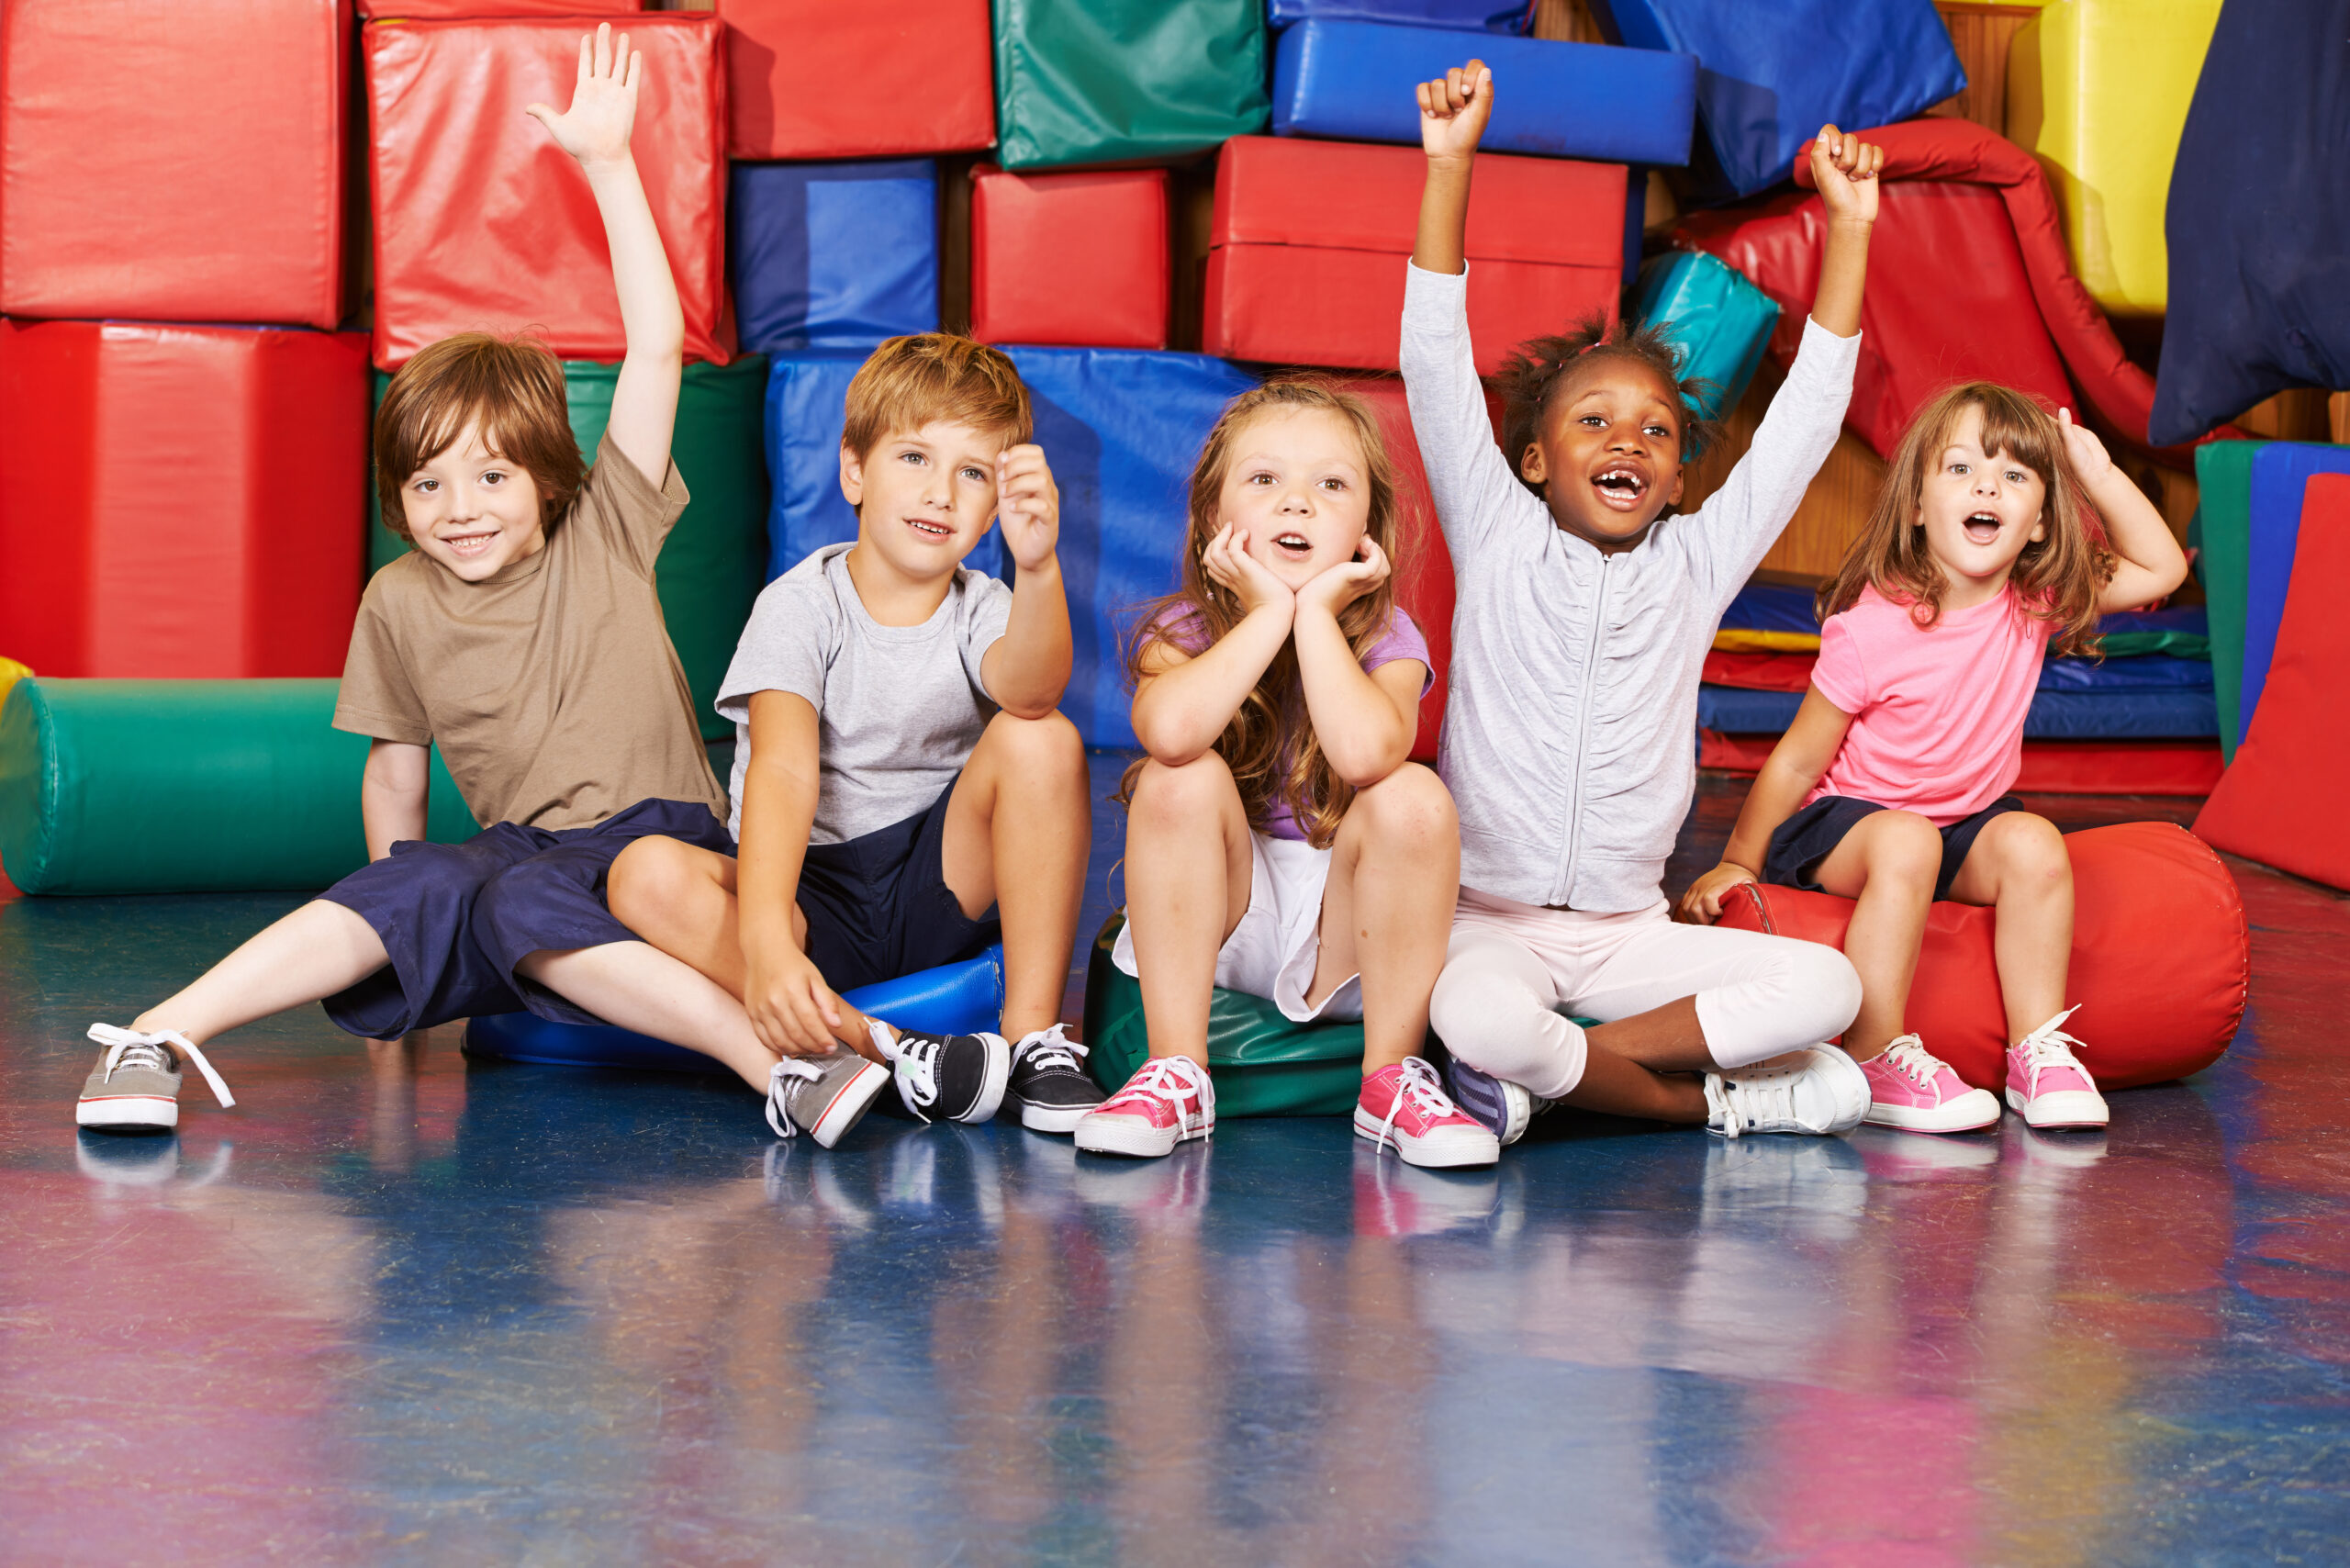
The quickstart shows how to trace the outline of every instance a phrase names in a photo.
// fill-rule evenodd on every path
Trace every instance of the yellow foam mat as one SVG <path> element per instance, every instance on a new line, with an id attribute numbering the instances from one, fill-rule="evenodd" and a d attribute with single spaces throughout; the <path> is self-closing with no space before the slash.
<path id="1" fill-rule="evenodd" d="M 1821 638 L 1816 633 L 1737 629 L 1718 629 L 1712 645 L 1717 652 L 1785 652 L 1818 651 Z"/>
<path id="2" fill-rule="evenodd" d="M 17 681 L 33 674 L 29 667 L 17 661 L 0 655 L 0 705 L 4 705 L 10 690 Z"/>
<path id="3" fill-rule="evenodd" d="M 2166 306 L 2165 201 L 2177 143 L 2221 0 L 2056 0 L 2017 31 L 2009 46 L 2006 128 L 2010 140 L 2037 152 L 2056 191 L 2075 271 L 2099 307 L 2115 315 L 2158 315 Z"/>

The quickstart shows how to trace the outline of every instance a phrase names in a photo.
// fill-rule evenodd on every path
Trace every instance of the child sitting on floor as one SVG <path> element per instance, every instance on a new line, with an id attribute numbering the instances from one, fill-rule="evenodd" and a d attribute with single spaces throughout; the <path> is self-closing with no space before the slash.
<path id="1" fill-rule="evenodd" d="M 1058 1021 L 1077 924 L 1090 836 L 1087 763 L 1076 727 L 1055 711 L 1071 670 L 1071 631 L 1057 552 L 1059 499 L 1043 452 L 1032 443 L 1029 393 L 1005 354 L 966 339 L 931 333 L 887 340 L 857 372 L 847 391 L 839 483 L 859 519 L 856 543 L 821 548 L 762 591 L 721 689 L 718 710 L 738 723 L 733 846 L 648 837 L 619 857 L 610 879 L 611 907 L 632 929 L 742 998 L 761 1040 L 784 1058 L 776 1070 L 845 1083 L 813 1103 L 811 1128 L 828 1145 L 860 1115 L 893 1063 L 901 1102 L 919 1120 L 988 1121 L 1009 1092 L 1028 1128 L 1065 1133 L 1100 1099 Z M 1005 944 L 1004 1032 L 947 1037 L 895 1030 L 843 1002 L 838 992 L 975 956 L 999 938 Z M 1013 588 L 961 566 L 998 517 L 1016 575 Z"/>
<path id="2" fill-rule="evenodd" d="M 1878 503 L 1833 584 L 1820 593 L 1821 650 L 1800 710 L 1752 786 L 1720 864 L 1688 889 L 1682 907 L 1690 919 L 1712 923 L 1729 890 L 1755 879 L 1857 899 L 1843 946 L 1862 979 L 1862 1004 L 1843 1040 L 1870 1081 L 1869 1123 L 1930 1132 L 1973 1131 L 1998 1121 L 1998 1100 L 1960 1080 L 1906 1024 L 1905 1010 L 1930 902 L 1937 898 L 1997 908 L 1995 958 L 2009 1032 L 2005 1098 L 2034 1127 L 2103 1126 L 2109 1113 L 2062 1027 L 2074 916 L 2070 862 L 2060 834 L 2008 793 L 2020 772 L 2023 726 L 2046 653 L 2087 647 L 2099 612 L 2136 608 L 2170 593 L 2185 578 L 2185 556 L 2159 514 L 2090 432 L 2010 388 L 1979 383 L 1951 389 L 1923 409 L 1896 449 Z M 2112 554 L 2093 542 L 2076 487 L 2103 518 Z"/>
<path id="3" fill-rule="evenodd" d="M 1274 380 L 1231 401 L 1206 440 L 1192 479 L 1181 589 L 1145 613 L 1129 656 L 1135 733 L 1148 755 L 1125 776 L 1127 920 L 1112 958 L 1140 982 L 1150 1058 L 1117 1093 L 1077 1126 L 1080 1149 L 1154 1158 L 1214 1130 L 1215 1099 L 1205 1064 L 1212 988 L 1221 986 L 1270 999 L 1292 1020 L 1362 1018 L 1365 1077 L 1354 1117 L 1356 1132 L 1422 1166 L 1490 1165 L 1499 1154 L 1494 1137 L 1452 1105 L 1419 1051 L 1454 901 L 1459 844 L 1451 801 L 1434 773 L 1407 760 L 1431 672 L 1424 637 L 1395 602 L 1391 564 L 1399 511 L 1393 471 L 1373 415 L 1360 400 L 1309 380 Z"/>
<path id="4" fill-rule="evenodd" d="M 681 308 L 629 146 L 644 62 L 607 24 L 587 40 L 570 109 L 530 108 L 586 174 L 605 223 L 626 342 L 605 435 L 585 474 L 568 420 L 562 364 L 536 343 L 468 333 L 426 347 L 394 375 L 375 422 L 376 479 L 386 521 L 416 548 L 374 576 L 360 608 L 333 723 L 372 739 L 360 796 L 370 863 L 250 940 L 202 977 L 123 1029 L 100 1024 L 90 1034 L 107 1047 L 76 1107 L 82 1126 L 140 1132 L 175 1127 L 182 1066 L 194 1062 L 224 1106 L 234 1103 L 200 1047 L 221 1032 L 311 1000 L 350 1033 L 381 1038 L 467 1016 L 528 1010 L 559 1022 L 619 1024 L 712 1055 L 764 1092 L 775 1061 L 733 999 L 679 962 L 631 937 L 599 896 L 605 870 L 624 846 L 648 833 L 722 846 L 725 800 L 711 771 L 655 588 L 655 561 L 688 496 L 669 457 L 684 350 Z M 484 831 L 460 846 L 423 843 L 432 743 Z"/>
<path id="5" fill-rule="evenodd" d="M 1824 126 L 1809 153 L 1828 221 L 1819 285 L 1800 352 L 1744 457 L 1696 513 L 1674 516 L 1695 420 L 1673 350 L 1653 331 L 1601 323 L 1525 345 L 1505 372 L 1507 441 L 1494 446 L 1469 335 L 1463 239 L 1473 156 L 1494 101 L 1491 73 L 1475 62 L 1418 89 L 1428 174 L 1404 307 L 1401 360 L 1414 425 L 1457 577 L 1454 650 L 1439 767 L 1460 811 L 1462 893 L 1431 1016 L 1450 1053 L 1455 1100 L 1509 1143 L 1550 1103 L 1740 1132 L 1838 1133 L 1856 1124 L 1867 1104 L 1865 1079 L 1829 1041 L 1851 1021 L 1861 990 L 1849 962 L 1814 943 L 1673 924 L 1659 883 L 1695 787 L 1692 738 L 1702 660 L 1722 612 L 1788 521 L 1835 438 L 1851 393 L 1880 150 Z M 1587 1030 L 1563 1014 L 1603 1020 Z"/>

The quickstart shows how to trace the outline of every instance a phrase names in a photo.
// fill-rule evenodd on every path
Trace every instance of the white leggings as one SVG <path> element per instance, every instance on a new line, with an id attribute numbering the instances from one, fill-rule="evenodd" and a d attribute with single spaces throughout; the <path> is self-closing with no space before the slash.
<path id="1" fill-rule="evenodd" d="M 1450 1051 L 1471 1066 L 1558 1100 L 1580 1083 L 1588 1052 L 1583 1032 L 1563 1012 L 1611 1023 L 1692 995 L 1709 1051 L 1722 1067 L 1740 1066 L 1839 1036 L 1852 1021 L 1862 999 L 1859 977 L 1841 951 L 1823 945 L 1753 932 L 1673 924 L 1663 900 L 1647 911 L 1600 915 L 1528 905 L 1462 889 L 1445 966 L 1431 996 L 1431 1025 Z"/>

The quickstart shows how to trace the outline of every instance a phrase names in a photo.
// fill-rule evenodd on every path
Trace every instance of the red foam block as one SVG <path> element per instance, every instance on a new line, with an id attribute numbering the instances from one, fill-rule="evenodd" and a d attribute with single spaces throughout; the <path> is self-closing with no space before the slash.
<path id="1" fill-rule="evenodd" d="M 2239 891 L 2222 862 L 2199 838 L 2171 823 L 2137 823 L 2095 828 L 2065 835 L 2074 872 L 2076 915 L 2067 997 L 2081 1009 L 2065 1027 L 2087 1044 L 2082 1059 L 2101 1088 L 2124 1088 L 2175 1080 L 2206 1068 L 2226 1049 L 2242 1018 L 2248 989 L 2248 930 Z M 1931 904 L 1905 1022 L 1970 1084 L 1997 1090 L 2003 1083 L 2007 1027 L 1993 954 L 1994 911 L 1944 901 Z M 1784 935 L 1841 947 L 1855 903 L 1824 893 L 1749 883 L 1724 900 L 1722 925 Z"/>
<path id="2" fill-rule="evenodd" d="M 342 316 L 346 10 L 332 0 L 9 0 L 0 7 L 0 311 L 31 317 L 118 317 L 335 325 Z"/>
<path id="3" fill-rule="evenodd" d="M 373 22 L 364 28 L 375 275 L 375 363 L 393 369 L 427 344 L 462 330 L 533 330 L 561 357 L 614 362 L 623 357 L 624 339 L 601 220 L 584 174 L 524 107 L 536 100 L 562 108 L 571 102 L 585 18 Z M 631 18 L 626 30 L 645 62 L 632 147 L 681 299 L 688 358 L 722 363 L 732 356 L 732 326 L 724 319 L 724 91 L 714 17 L 648 13 Z"/>
<path id="4" fill-rule="evenodd" d="M 2350 619 L 2340 613 L 2339 588 L 2350 568 L 2350 475 L 2320 475 L 2307 483 L 2290 581 L 2267 679 L 2248 733 L 2196 823 L 2197 831 L 2221 848 L 2338 888 L 2350 889 L 2350 726 L 2345 726 L 2343 693 L 2350 679 Z"/>
<path id="5" fill-rule="evenodd" d="M 320 677 L 340 674 L 363 582 L 370 401 L 365 336 L 356 333 L 87 322 L 0 323 L 0 622 L 10 655 L 46 676 L 148 678 Z"/>
<path id="6" fill-rule="evenodd" d="M 1203 346 L 1211 353 L 1271 363 L 1396 369 L 1405 263 L 1414 244 L 1426 161 L 1417 149 L 1243 136 L 1225 142 L 1218 164 L 1204 307 Z M 1566 330 L 1589 314 L 1614 320 L 1621 279 L 1625 170 L 1621 165 L 1492 154 L 1480 159 L 1468 218 L 1469 314 L 1480 374 L 1491 374 L 1526 338 Z"/>
<path id="7" fill-rule="evenodd" d="M 971 216 L 971 333 L 981 342 L 1163 349 L 1168 337 L 1169 262 L 1168 181 L 1165 170 L 1022 174 L 985 167 L 974 172 Z"/>
<path id="8" fill-rule="evenodd" d="M 995 142 L 991 26 L 988 0 L 719 0 L 718 11 L 726 29 L 730 155 L 744 160 L 797 160 L 925 154 L 987 148 Z"/>

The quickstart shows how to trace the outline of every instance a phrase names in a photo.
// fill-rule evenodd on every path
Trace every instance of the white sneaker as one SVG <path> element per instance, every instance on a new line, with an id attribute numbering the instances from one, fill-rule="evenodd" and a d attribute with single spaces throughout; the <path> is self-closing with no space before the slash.
<path id="1" fill-rule="evenodd" d="M 1860 1067 L 1838 1047 L 1823 1044 L 1704 1077 L 1704 1092 L 1708 1108 L 1707 1131 L 1733 1139 L 1748 1133 L 1785 1133 L 1822 1136 L 1844 1133 L 1860 1124 L 1871 1105 L 1871 1084 Z"/>

